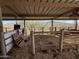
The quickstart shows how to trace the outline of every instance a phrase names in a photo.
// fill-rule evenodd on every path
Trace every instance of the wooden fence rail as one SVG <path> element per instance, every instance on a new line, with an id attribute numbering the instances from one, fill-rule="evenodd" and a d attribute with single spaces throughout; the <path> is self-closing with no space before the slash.
<path id="1" fill-rule="evenodd" d="M 64 41 L 63 43 L 64 39 L 64 38 L 66 35 L 70 35 L 71 33 L 72 32 L 76 32 L 75 31 L 67 31 L 66 33 L 64 29 L 61 29 L 61 31 L 56 31 L 55 33 L 56 35 L 56 32 L 60 34 L 60 36 L 59 40 L 60 38 L 59 43 L 59 48 L 60 52 L 62 52 L 64 47 L 63 48 L 64 43 L 63 45 Z M 34 35 L 38 33 L 42 33 L 41 31 L 39 32 L 35 32 L 31 31 L 31 33 L 30 31 L 31 35 L 32 47 L 32 52 L 35 56 L 35 40 Z M 50 33 L 50 31 L 44 31 L 43 33 Z M 78 48 L 79 44 L 77 44 L 76 47 L 76 48 L 78 52 Z M 70 32 L 70 33 L 70 34 L 66 34 L 68 32 L 69 33 Z M 73 35 L 74 35 L 74 34 L 73 33 Z"/>

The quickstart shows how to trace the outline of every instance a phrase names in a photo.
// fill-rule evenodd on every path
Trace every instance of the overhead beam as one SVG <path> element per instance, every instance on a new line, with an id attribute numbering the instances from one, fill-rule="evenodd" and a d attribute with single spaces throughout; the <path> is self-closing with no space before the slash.
<path id="1" fill-rule="evenodd" d="M 71 14 L 67 14 L 63 15 L 65 14 L 59 15 L 51 15 L 39 14 L 41 15 L 37 14 L 33 15 L 31 14 L 18 14 L 17 18 L 18 17 L 55 17 L 53 18 L 60 17 L 74 17 L 74 15 L 70 16 L 69 15 Z M 12 14 L 3 14 L 3 17 L 14 17 L 16 15 Z"/>
<path id="2" fill-rule="evenodd" d="M 52 17 L 22 17 L 24 18 L 20 17 L 17 17 L 16 21 L 17 20 L 49 20 L 53 19 L 58 20 L 75 20 L 73 19 L 77 20 L 73 17 L 60 17 L 56 18 Z M 15 17 L 3 17 L 3 20 L 15 20 Z M 79 17 L 78 18 L 79 20 Z"/>

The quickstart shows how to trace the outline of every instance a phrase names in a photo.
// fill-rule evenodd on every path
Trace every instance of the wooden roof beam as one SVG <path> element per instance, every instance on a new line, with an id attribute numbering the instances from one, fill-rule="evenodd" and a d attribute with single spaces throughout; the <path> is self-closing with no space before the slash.
<path id="1" fill-rule="evenodd" d="M 17 17 L 17 19 L 14 18 L 16 17 L 3 17 L 3 20 L 52 20 L 50 19 L 59 20 L 78 20 L 73 17 L 61 17 L 57 18 L 51 17 L 26 17 L 20 18 L 22 17 Z M 78 16 L 78 18 L 79 18 L 79 17 Z"/>
<path id="2" fill-rule="evenodd" d="M 39 15 L 40 14 L 36 15 L 38 14 L 34 15 L 26 14 L 28 15 L 24 14 L 17 14 L 20 15 L 15 17 L 68 17 L 69 15 L 70 14 L 63 15 L 59 16 L 61 15 L 49 15 L 41 14 Z M 3 14 L 3 17 L 14 17 L 16 15 L 12 14 Z M 72 17 L 73 17 L 73 16 L 72 15 Z"/>
<path id="3" fill-rule="evenodd" d="M 26 17 L 31 18 L 52 18 L 56 19 L 61 18 L 74 18 L 75 19 L 74 15 L 72 16 L 67 15 L 66 17 L 66 15 L 62 16 L 52 15 L 21 15 L 17 16 L 18 19 L 18 17 L 22 18 L 28 18 Z M 3 17 L 16 17 L 14 15 L 8 14 L 3 14 Z M 79 16 L 76 17 L 79 18 Z"/>

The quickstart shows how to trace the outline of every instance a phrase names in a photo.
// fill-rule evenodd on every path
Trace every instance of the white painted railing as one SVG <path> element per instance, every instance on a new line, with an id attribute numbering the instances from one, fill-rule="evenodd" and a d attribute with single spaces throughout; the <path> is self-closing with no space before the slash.
<path id="1" fill-rule="evenodd" d="M 16 33 L 18 31 L 16 30 L 12 30 L 14 31 L 11 31 L 4 33 L 4 35 L 5 44 L 6 48 L 5 46 L 6 52 L 6 54 L 12 49 L 14 45 L 13 40 L 13 39 L 12 35 Z M 22 29 L 20 29 L 19 32 L 19 34 L 22 34 Z"/>

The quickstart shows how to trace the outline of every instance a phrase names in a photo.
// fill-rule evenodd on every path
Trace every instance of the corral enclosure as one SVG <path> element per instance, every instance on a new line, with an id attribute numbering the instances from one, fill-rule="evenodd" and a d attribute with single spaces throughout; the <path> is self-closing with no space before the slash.
<path id="1" fill-rule="evenodd" d="M 58 20 L 58 21 L 57 20 L 55 21 L 54 19 L 53 22 L 55 22 L 53 23 L 53 33 L 51 33 L 52 23 L 51 22 L 52 22 L 52 20 L 42 20 L 42 21 L 40 21 L 38 20 L 38 21 L 34 20 L 31 21 L 31 20 L 28 21 L 28 20 L 25 21 L 27 23 L 25 24 L 25 32 L 24 32 L 24 37 L 25 37 L 25 39 L 27 42 L 24 43 L 24 46 L 22 48 L 15 47 L 13 48 L 12 44 L 7 48 L 6 52 L 7 52 L 12 49 L 12 51 L 9 54 L 11 56 L 11 59 L 26 59 L 27 58 L 27 59 L 31 59 L 34 58 L 34 59 L 78 59 L 79 57 L 78 57 L 79 56 L 79 37 L 78 36 L 79 36 L 79 34 L 75 33 L 75 34 L 71 33 L 70 31 L 69 32 L 67 30 L 71 30 L 75 28 L 75 21 L 74 20 L 71 20 L 71 21 L 65 20 L 63 21 L 63 20 Z M 24 24 L 23 23 L 24 23 L 24 21 L 20 21 L 18 20 L 18 21 L 15 21 L 15 23 L 12 24 L 12 23 L 7 23 L 7 25 L 10 25 L 10 24 L 13 25 L 16 24 L 16 22 L 17 22 L 17 24 L 20 24 L 22 29 L 24 27 Z M 9 28 L 13 28 L 10 30 L 9 29 L 5 29 L 5 26 L 4 26 L 4 31 L 7 30 L 7 31 L 12 31 L 12 32 L 10 32 L 11 33 L 15 31 L 12 31 L 12 29 L 14 29 L 14 27 L 13 26 L 11 27 L 9 26 Z M 12 41 L 13 40 L 12 37 L 7 42 Z M 4 35 L 6 35 L 6 34 L 9 35 L 8 33 L 9 33 L 9 32 L 5 32 L 5 34 Z M 61 50 L 60 49 L 62 49 L 62 53 L 60 52 Z M 63 39 L 63 41 L 62 42 L 60 42 Z M 13 34 L 10 34 L 10 35 L 13 35 Z M 32 55 L 34 53 L 34 56 Z M 62 29 L 64 29 L 63 31 Z M 31 32 L 32 30 L 33 32 Z M 63 45 L 63 47 L 61 45 Z M 78 30 L 78 27 L 77 27 Z M 6 21 L 6 22 L 8 22 Z M 7 27 L 8 28 L 8 26 Z M 64 42 L 62 43 L 62 42 Z M 11 22 L 11 21 L 10 21 Z M 5 25 L 5 24 L 4 24 Z M 62 30 L 62 31 L 61 30 Z M 16 32 L 16 31 L 15 32 Z M 67 32 L 66 32 L 67 31 Z M 12 42 L 13 43 L 13 42 Z M 9 48 L 10 47 L 10 48 Z M 13 48 L 13 49 L 12 48 Z"/>

